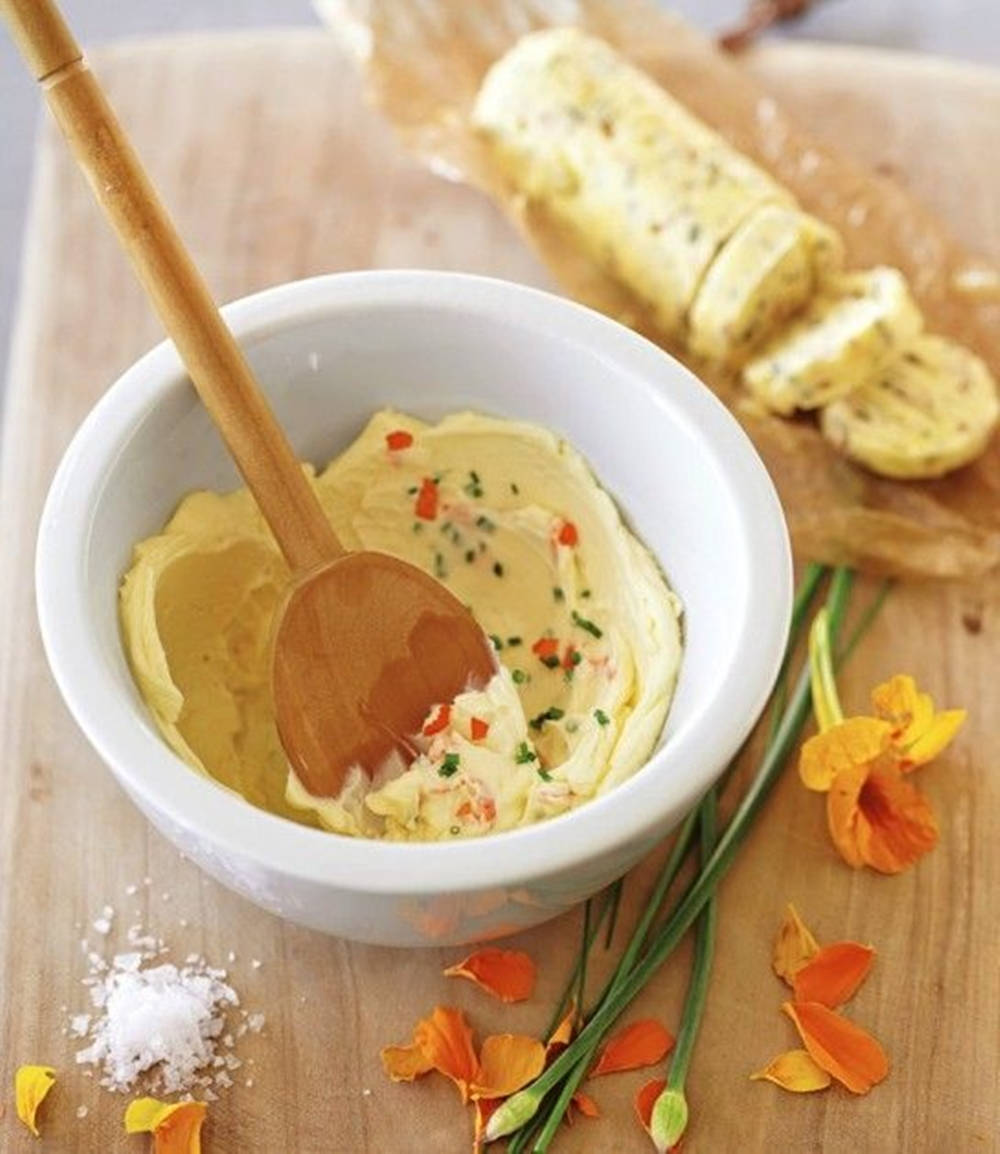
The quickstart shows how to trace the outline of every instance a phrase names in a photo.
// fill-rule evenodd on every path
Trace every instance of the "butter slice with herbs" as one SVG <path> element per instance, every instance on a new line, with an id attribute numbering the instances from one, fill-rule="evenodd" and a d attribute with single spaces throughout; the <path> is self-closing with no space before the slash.
<path id="1" fill-rule="evenodd" d="M 902 274 L 894 268 L 880 267 L 866 271 L 832 277 L 795 320 L 769 341 L 745 367 L 742 378 L 750 393 L 770 410 L 787 416 L 797 409 L 815 409 L 870 383 L 922 331 L 923 319 Z"/>
<path id="2" fill-rule="evenodd" d="M 902 479 L 938 477 L 973 460 L 983 451 L 1000 417 L 996 383 L 985 363 L 968 349 L 940 336 L 922 335 L 873 381 L 823 409 L 820 417 L 822 433 L 841 452 L 882 475 Z"/>
<path id="3" fill-rule="evenodd" d="M 717 362 L 738 362 L 767 337 L 779 323 L 799 310 L 811 297 L 821 280 L 839 269 L 843 258 L 843 245 L 837 233 L 804 212 L 781 205 L 769 205 L 755 211 L 728 240 L 707 271 L 691 309 L 689 319 L 688 346 L 693 353 Z"/>
<path id="4" fill-rule="evenodd" d="M 689 308 L 704 274 L 720 249 L 750 213 L 766 204 L 795 205 L 790 193 L 701 122 L 646 75 L 626 62 L 607 44 L 571 28 L 558 28 L 526 35 L 491 68 L 482 84 L 472 117 L 511 184 L 573 231 L 586 254 L 652 308 L 664 331 L 683 338 Z"/>

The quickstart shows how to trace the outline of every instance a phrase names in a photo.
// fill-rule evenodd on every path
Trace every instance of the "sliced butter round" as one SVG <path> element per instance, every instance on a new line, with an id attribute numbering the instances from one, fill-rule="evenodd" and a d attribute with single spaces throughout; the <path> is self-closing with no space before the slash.
<path id="1" fill-rule="evenodd" d="M 919 337 L 871 383 L 826 407 L 821 414 L 822 433 L 842 452 L 880 474 L 901 479 L 937 477 L 972 461 L 983 451 L 1000 416 L 996 384 L 985 363 L 966 348 L 942 337 L 927 335 Z"/>
<path id="2" fill-rule="evenodd" d="M 809 299 L 821 278 L 827 275 L 841 263 L 843 246 L 838 235 L 819 221 L 793 208 L 770 204 L 755 211 L 726 242 L 705 275 L 689 315 L 688 347 L 696 354 L 716 362 L 737 362 L 772 332 L 776 325 L 799 310 Z"/>
<path id="3" fill-rule="evenodd" d="M 920 333 L 923 320 L 900 271 L 883 266 L 862 272 L 832 276 L 792 323 L 770 340 L 744 368 L 742 379 L 753 396 L 772 411 L 787 415 L 798 409 L 815 409 L 870 383 Z"/>

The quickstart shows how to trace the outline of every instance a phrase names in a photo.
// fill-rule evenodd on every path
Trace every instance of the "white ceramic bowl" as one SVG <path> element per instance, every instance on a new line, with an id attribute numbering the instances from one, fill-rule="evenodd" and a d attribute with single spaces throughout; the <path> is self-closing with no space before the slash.
<path id="1" fill-rule="evenodd" d="M 86 418 L 57 471 L 42 518 L 37 553 L 37 594 L 43 638 L 53 673 L 78 724 L 136 804 L 167 837 L 217 879 L 282 917 L 355 940 L 398 945 L 456 943 L 514 932 L 560 913 L 620 876 L 668 833 L 707 790 L 744 740 L 770 692 L 782 654 L 791 604 L 791 555 L 781 508 L 767 473 L 742 430 L 706 387 L 660 349 L 603 316 L 559 298 L 510 283 L 449 273 L 403 271 L 341 274 L 277 287 L 232 304 L 224 311 L 301 457 L 323 464 L 355 437 L 373 410 L 388 404 L 430 419 L 464 408 L 528 419 L 562 433 L 584 454 L 643 540 L 653 549 L 685 607 L 685 652 L 675 698 L 659 748 L 631 781 L 571 813 L 522 830 L 443 844 L 395 844 L 346 838 L 302 827 L 256 809 L 186 766 L 163 744 L 132 682 L 119 635 L 116 594 L 134 542 L 159 529 L 186 490 L 237 486 L 237 476 L 171 345 L 161 344 L 127 371 Z"/>

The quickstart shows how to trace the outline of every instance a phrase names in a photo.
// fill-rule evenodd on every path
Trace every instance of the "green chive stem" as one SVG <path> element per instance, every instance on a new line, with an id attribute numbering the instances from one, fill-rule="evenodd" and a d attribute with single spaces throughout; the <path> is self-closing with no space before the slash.
<path id="1" fill-rule="evenodd" d="M 643 958 L 618 982 L 612 981 L 612 985 L 575 1041 L 528 1087 L 509 1098 L 487 1123 L 487 1140 L 499 1138 L 529 1121 L 536 1113 L 544 1095 L 581 1064 L 581 1055 L 590 1054 L 615 1020 L 665 961 L 700 913 L 731 864 L 752 823 L 780 775 L 808 717 L 811 697 L 808 662 L 800 673 L 788 705 L 776 729 L 774 740 L 764 752 L 757 775 L 697 878 L 683 896 L 663 927 L 658 930 Z M 834 572 L 826 602 L 831 638 L 837 639 L 853 583 L 853 572 L 841 567 Z"/>

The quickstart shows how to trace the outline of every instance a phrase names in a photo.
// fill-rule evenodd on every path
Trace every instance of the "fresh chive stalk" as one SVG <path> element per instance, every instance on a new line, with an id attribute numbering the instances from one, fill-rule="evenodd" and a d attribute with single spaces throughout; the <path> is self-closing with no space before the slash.
<path id="1" fill-rule="evenodd" d="M 532 1084 L 506 1100 L 490 1119 L 486 1132 L 487 1141 L 497 1139 L 531 1122 L 546 1096 L 566 1078 L 567 1084 L 583 1079 L 594 1051 L 608 1029 L 668 957 L 702 911 L 729 867 L 788 759 L 809 716 L 811 701 L 809 663 L 801 670 L 788 703 L 763 754 L 760 767 L 745 796 L 698 875 L 636 961 L 641 946 L 632 949 L 635 933 L 626 952 L 635 962 L 628 971 L 621 965 L 580 1034 Z M 826 602 L 831 636 L 837 639 L 853 583 L 853 572 L 840 567 L 834 572 Z M 544 1152 L 576 1087 L 567 1095 L 560 1093 L 533 1150 Z M 805 612 L 805 590 L 810 583 L 814 591 L 822 575 L 810 568 L 795 603 Z M 647 909 L 637 929 L 645 935 L 653 918 Z"/>

